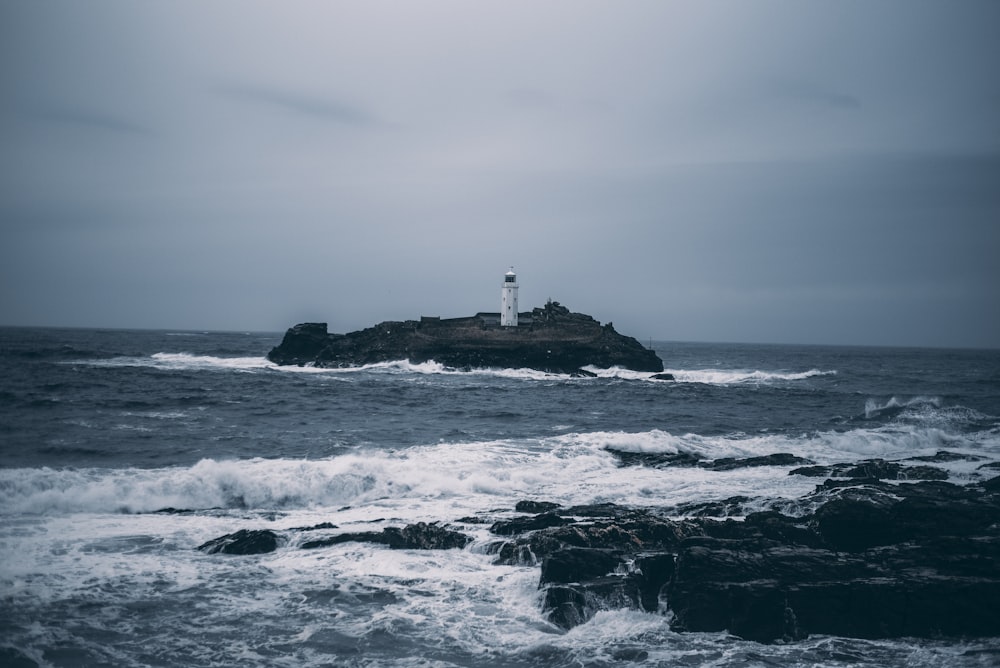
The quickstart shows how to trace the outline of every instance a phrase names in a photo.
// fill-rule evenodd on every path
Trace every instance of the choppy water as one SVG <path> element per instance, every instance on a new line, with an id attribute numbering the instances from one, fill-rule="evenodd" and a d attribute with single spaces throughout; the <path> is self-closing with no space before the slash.
<path id="1" fill-rule="evenodd" d="M 1000 459 L 1000 351 L 977 351 L 653 343 L 677 383 L 653 382 L 648 374 L 609 369 L 585 380 L 530 371 L 455 372 L 433 364 L 392 363 L 344 371 L 275 367 L 263 357 L 281 335 L 264 334 L 34 329 L 0 329 L 0 664 L 155 666 L 259 665 L 600 666 L 639 660 L 640 665 L 802 665 L 979 666 L 1000 662 L 1000 639 L 869 641 L 824 637 L 768 647 L 718 634 L 673 634 L 663 616 L 625 611 L 605 612 L 567 633 L 547 623 L 539 612 L 538 568 L 493 566 L 487 525 L 454 523 L 461 517 L 510 515 L 516 501 L 528 498 L 570 504 L 602 502 L 664 507 L 737 496 L 794 501 L 818 482 L 776 466 L 736 470 L 621 468 L 607 449 L 692 453 L 712 459 L 789 452 L 823 463 L 934 454 L 942 449 Z M 349 532 L 441 519 L 476 539 L 464 550 L 417 552 L 351 542 L 317 550 L 297 550 L 295 540 L 271 554 L 242 557 L 203 554 L 194 548 L 206 540 L 243 528 L 287 529 L 330 522 Z M 958 483 L 989 477 L 977 461 L 942 463 Z"/>

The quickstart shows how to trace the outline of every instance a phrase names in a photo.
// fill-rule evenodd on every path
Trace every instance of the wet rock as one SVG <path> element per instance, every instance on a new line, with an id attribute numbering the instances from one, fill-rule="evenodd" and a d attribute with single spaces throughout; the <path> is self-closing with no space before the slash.
<path id="1" fill-rule="evenodd" d="M 1000 606 L 989 603 L 1000 591 L 1000 500 L 981 485 L 965 487 L 934 481 L 891 485 L 873 482 L 851 487 L 848 481 L 827 481 L 812 496 L 827 499 L 811 517 L 785 518 L 774 512 L 747 517 L 747 521 L 763 529 L 759 538 L 743 537 L 728 540 L 710 537 L 693 537 L 681 543 L 668 593 L 676 630 L 707 631 L 727 630 L 743 638 L 765 642 L 797 639 L 813 633 L 870 638 L 952 635 L 1000 635 Z M 808 530 L 815 530 L 815 538 L 810 540 Z"/>
<path id="2" fill-rule="evenodd" d="M 619 576 L 611 576 L 594 579 L 586 582 L 562 585 L 551 585 L 544 590 L 542 612 L 552 623 L 566 630 L 590 620 L 600 610 L 640 609 L 639 593 L 635 580 Z"/>
<path id="3" fill-rule="evenodd" d="M 305 542 L 300 546 L 304 549 L 312 549 L 330 546 L 347 542 L 369 542 L 387 545 L 390 549 L 417 549 L 424 550 L 447 549 L 460 549 L 465 547 L 472 539 L 464 534 L 446 529 L 435 524 L 421 522 L 401 528 L 389 527 L 380 532 L 366 532 L 346 533 L 326 538 Z"/>
<path id="4" fill-rule="evenodd" d="M 799 639 L 813 633 L 870 638 L 951 635 L 996 635 L 1000 630 L 1000 609 L 991 601 L 1000 591 L 1000 579 L 981 576 L 999 565 L 994 549 L 977 548 L 979 564 L 973 573 L 962 562 L 954 562 L 950 573 L 929 567 L 926 552 L 935 545 L 906 546 L 900 550 L 886 546 L 871 552 L 848 554 L 819 549 L 780 547 L 746 550 L 740 544 L 707 543 L 705 539 L 694 539 L 678 554 L 676 575 L 668 590 L 676 630 L 705 631 L 728 631 L 741 637 L 762 642 Z"/>
<path id="5" fill-rule="evenodd" d="M 567 583 L 587 581 L 608 575 L 614 571 L 621 561 L 621 553 L 604 549 L 586 548 L 567 548 L 556 551 L 543 560 L 541 570 L 540 585 L 551 583 Z"/>
<path id="6" fill-rule="evenodd" d="M 785 466 L 813 464 L 812 460 L 796 456 L 789 453 L 776 453 L 771 455 L 743 458 L 722 458 L 710 461 L 698 462 L 697 466 L 717 471 L 726 471 L 744 468 L 766 466 Z"/>
<path id="7" fill-rule="evenodd" d="M 552 511 L 562 507 L 558 503 L 543 501 L 523 500 L 516 503 L 515 508 L 515 512 L 538 514 Z"/>
<path id="8" fill-rule="evenodd" d="M 236 532 L 213 539 L 202 544 L 197 549 L 210 554 L 220 553 L 238 555 L 248 555 L 268 553 L 275 551 L 280 545 L 284 544 L 284 539 L 273 531 L 267 530 L 241 530 Z"/>
<path id="9" fill-rule="evenodd" d="M 512 535 L 542 529 L 572 524 L 575 520 L 565 517 L 553 512 L 547 512 L 532 516 L 497 521 L 491 527 L 490 532 L 500 535 Z"/>
<path id="10" fill-rule="evenodd" d="M 958 453 L 944 450 L 940 450 L 933 455 L 923 456 L 916 456 L 908 458 L 904 461 L 918 461 L 934 463 L 944 463 L 958 461 L 980 461 L 986 458 L 981 456 L 968 454 Z"/>
<path id="11" fill-rule="evenodd" d="M 675 569 L 675 559 L 673 554 L 667 553 L 658 553 L 638 556 L 633 563 L 633 571 L 631 576 L 636 583 L 639 591 L 641 608 L 649 612 L 657 612 L 660 607 L 661 592 L 674 575 Z"/>
<path id="12" fill-rule="evenodd" d="M 329 522 L 325 522 L 314 525 L 305 527 L 295 527 L 289 531 L 295 531 L 304 532 L 322 530 L 330 530 L 338 528 L 337 526 Z"/>
<path id="13" fill-rule="evenodd" d="M 281 343 L 269 353 L 268 357 L 276 364 L 287 365 L 302 365 L 313 362 L 328 343 L 330 336 L 327 329 L 327 323 L 300 323 L 288 329 L 285 334 Z"/>
<path id="14" fill-rule="evenodd" d="M 745 514 L 744 509 L 746 504 L 751 501 L 750 497 L 742 496 L 734 496 L 723 500 L 680 504 L 674 507 L 673 514 L 695 517 L 720 517 L 741 516 Z"/>
<path id="15" fill-rule="evenodd" d="M 651 376 L 651 380 L 666 381 L 674 381 L 675 379 L 674 375 L 669 373 L 659 373 Z"/>
<path id="16" fill-rule="evenodd" d="M 602 503 L 547 511 L 575 522 L 516 534 L 495 549 L 507 563 L 542 563 L 539 585 L 543 590 L 543 611 L 552 622 L 566 629 L 589 620 L 598 610 L 620 608 L 655 612 L 668 605 L 675 630 L 729 632 L 759 642 L 793 641 L 814 633 L 870 638 L 953 635 L 1000 636 L 1000 607 L 994 604 L 1000 592 L 1000 478 L 965 487 L 937 480 L 891 483 L 868 477 L 861 479 L 827 479 L 792 507 L 816 509 L 796 518 L 773 510 L 750 513 L 742 521 L 701 518 L 670 520 L 647 510 Z M 747 500 L 734 497 L 728 505 L 737 510 Z"/>
<path id="17" fill-rule="evenodd" d="M 813 516 L 818 532 L 825 543 L 833 550 L 853 552 L 859 551 L 878 545 L 888 544 L 894 541 L 894 522 L 888 506 L 880 506 L 868 501 L 849 499 L 835 499 L 821 506 Z"/>
<path id="18" fill-rule="evenodd" d="M 653 453 L 624 451 L 606 447 L 607 451 L 613 454 L 622 466 L 642 466 L 650 468 L 692 467 L 697 465 L 703 458 L 698 455 L 686 452 L 672 453 Z"/>
<path id="19" fill-rule="evenodd" d="M 794 469 L 789 474 L 816 477 L 847 478 L 857 479 L 887 480 L 944 480 L 948 478 L 948 474 L 945 470 L 929 466 L 905 466 L 897 462 L 893 462 L 880 459 L 873 459 L 855 463 L 843 463 L 826 466 L 807 466 Z"/>

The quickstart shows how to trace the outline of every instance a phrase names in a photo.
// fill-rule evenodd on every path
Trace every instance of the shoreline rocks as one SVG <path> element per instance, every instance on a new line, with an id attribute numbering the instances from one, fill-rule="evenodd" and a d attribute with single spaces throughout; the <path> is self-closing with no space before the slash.
<path id="1" fill-rule="evenodd" d="M 676 631 L 727 631 L 742 638 L 765 643 L 800 640 L 814 633 L 865 638 L 964 636 L 1000 636 L 1000 489 L 998 478 L 964 486 L 935 480 L 892 484 L 868 478 L 825 481 L 802 501 L 817 508 L 797 518 L 774 511 L 751 513 L 742 521 L 704 516 L 673 520 L 650 510 L 607 505 L 549 509 L 545 513 L 496 523 L 510 539 L 494 544 L 497 564 L 541 565 L 542 610 L 551 623 L 566 629 L 586 622 L 601 609 L 629 609 L 671 614 L 670 625 Z M 539 527 L 511 534 L 510 526 Z"/>
<path id="2" fill-rule="evenodd" d="M 406 549 L 429 550 L 464 548 L 472 539 L 465 534 L 442 527 L 435 523 L 418 522 L 401 528 L 388 527 L 378 532 L 348 532 L 302 542 L 298 547 L 302 549 L 315 549 L 350 542 L 367 542 L 385 545 L 391 549 Z M 269 530 L 248 530 L 244 529 L 215 538 L 200 545 L 197 549 L 208 554 L 252 555 L 270 553 L 290 542 L 285 534 Z M 312 527 L 298 527 L 285 532 L 301 533 L 338 528 L 332 523 L 323 523 Z"/>
<path id="3" fill-rule="evenodd" d="M 1000 476 L 962 485 L 935 479 L 887 481 L 870 475 L 856 478 L 827 478 L 799 500 L 736 497 L 682 507 L 640 508 L 604 503 L 565 507 L 540 498 L 517 502 L 513 516 L 496 511 L 458 520 L 464 524 L 487 526 L 496 540 L 484 547 L 497 565 L 538 567 L 541 610 L 550 623 L 566 630 L 585 623 L 601 610 L 627 609 L 663 615 L 674 631 L 723 632 L 761 643 L 792 642 L 816 634 L 864 638 L 1000 636 Z M 378 531 L 320 535 L 297 544 L 300 549 L 317 549 L 351 541 L 373 542 L 394 549 L 463 549 L 471 543 L 472 537 L 437 523 L 420 523 Z M 336 525 L 327 523 L 283 531 L 243 530 L 205 542 L 198 549 L 210 554 L 264 554 L 291 543 L 296 533 L 334 530 Z M 698 460 L 682 464 L 730 471 L 732 466 L 795 465 L 792 455 L 778 454 L 741 460 Z M 898 470 L 875 459 L 877 473 L 900 475 Z M 872 470 L 872 462 L 858 462 L 859 470 Z M 747 507 L 763 507 L 775 509 L 746 513 Z M 935 461 L 949 461 L 950 453 L 938 454 Z"/>

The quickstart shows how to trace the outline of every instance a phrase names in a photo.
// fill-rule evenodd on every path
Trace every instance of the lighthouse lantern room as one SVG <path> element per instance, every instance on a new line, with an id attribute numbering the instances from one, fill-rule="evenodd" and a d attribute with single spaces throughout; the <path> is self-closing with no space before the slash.
<path id="1" fill-rule="evenodd" d="M 505 275 L 502 289 L 501 302 L 500 325 L 504 327 L 516 327 L 518 324 L 518 285 L 516 281 L 516 275 L 512 267 Z"/>

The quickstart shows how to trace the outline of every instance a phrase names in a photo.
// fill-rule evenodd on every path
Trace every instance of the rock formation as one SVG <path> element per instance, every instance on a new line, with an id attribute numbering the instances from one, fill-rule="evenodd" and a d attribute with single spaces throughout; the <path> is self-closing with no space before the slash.
<path id="1" fill-rule="evenodd" d="M 499 315 L 482 313 L 470 317 L 450 319 L 428 318 L 404 321 L 387 321 L 366 329 L 345 334 L 329 334 L 325 323 L 303 323 L 288 329 L 280 345 L 268 352 L 268 359 L 279 365 L 313 365 L 324 368 L 337 368 L 408 359 L 412 363 L 435 361 L 446 366 L 461 369 L 484 368 L 529 368 L 547 372 L 586 375 L 585 366 L 608 368 L 616 366 L 638 371 L 663 372 L 663 364 L 659 357 L 636 340 L 616 332 L 611 323 L 603 325 L 589 315 L 573 313 L 557 302 L 550 301 L 543 307 L 519 315 L 519 325 L 515 327 L 499 327 Z"/>
<path id="2" fill-rule="evenodd" d="M 677 631 L 724 631 L 758 642 L 793 641 L 815 633 L 867 638 L 1000 636 L 1000 482 L 1000 478 L 963 486 L 935 480 L 892 484 L 869 478 L 827 480 L 811 494 L 795 502 L 798 510 L 815 508 L 792 517 L 775 510 L 745 514 L 748 506 L 759 507 L 761 500 L 736 497 L 710 505 L 686 519 L 671 519 L 679 509 L 636 509 L 607 504 L 556 509 L 538 502 L 519 504 L 521 509 L 545 508 L 544 512 L 496 521 L 490 531 L 505 538 L 492 546 L 498 564 L 541 565 L 542 610 L 552 623 L 567 629 L 585 622 L 602 609 L 632 609 L 655 613 L 671 612 L 670 625 Z M 728 461 L 721 468 L 762 465 L 753 459 Z M 726 520 L 725 515 L 746 514 L 743 521 Z M 709 517 L 713 509 L 722 517 Z"/>
<path id="3" fill-rule="evenodd" d="M 815 634 L 868 638 L 1000 636 L 1000 476 L 963 485 L 937 480 L 887 482 L 870 475 L 856 478 L 828 478 L 802 499 L 768 499 L 737 497 L 682 507 L 636 508 L 607 503 L 563 507 L 553 502 L 534 499 L 517 502 L 513 514 L 493 511 L 455 521 L 461 524 L 489 525 L 495 540 L 484 547 L 499 565 L 539 566 L 542 612 L 552 624 L 567 629 L 586 622 L 601 610 L 629 609 L 662 615 L 675 631 L 728 632 L 745 639 L 768 643 L 794 641 Z M 206 553 L 261 554 L 290 546 L 297 549 L 329 548 L 347 541 L 373 542 L 394 549 L 463 549 L 472 538 L 441 523 L 419 523 L 375 532 L 337 533 L 336 525 L 327 523 L 283 530 L 241 530 L 204 543 L 198 548 Z M 799 459 L 784 452 L 768 456 L 737 459 L 649 462 L 644 465 L 697 466 L 720 472 L 740 467 L 797 465 Z M 898 471 L 877 460 L 854 464 L 861 471 L 898 478 Z M 944 451 L 919 461 L 943 461 L 964 456 Z M 640 463 L 625 458 L 623 467 Z"/>

